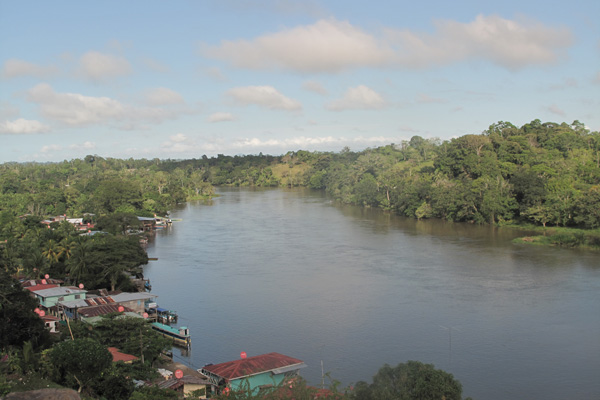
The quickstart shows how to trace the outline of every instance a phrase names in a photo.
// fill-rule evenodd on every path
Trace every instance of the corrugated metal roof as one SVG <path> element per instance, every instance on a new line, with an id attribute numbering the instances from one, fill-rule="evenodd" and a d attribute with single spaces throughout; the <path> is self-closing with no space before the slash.
<path id="1" fill-rule="evenodd" d="M 86 289 L 85 291 L 75 287 L 69 286 L 67 287 L 56 287 L 52 288 L 33 291 L 32 292 L 40 296 L 45 297 L 49 297 L 62 296 L 70 294 L 76 294 L 87 293 Z"/>
<path id="2" fill-rule="evenodd" d="M 203 370 L 219 376 L 228 380 L 238 379 L 244 377 L 261 373 L 273 371 L 279 369 L 296 365 L 298 369 L 306 366 L 303 361 L 274 352 L 266 354 L 208 366 L 202 368 Z"/>
<path id="3" fill-rule="evenodd" d="M 26 289 L 30 291 L 30 292 L 34 292 L 47 289 L 54 288 L 58 287 L 60 285 L 52 284 L 38 284 L 38 285 L 23 287 Z"/>
<path id="4" fill-rule="evenodd" d="M 156 386 L 157 386 L 162 389 L 167 389 L 176 390 L 185 385 L 184 384 L 181 380 L 175 379 L 169 379 L 164 381 L 159 382 Z"/>
<path id="5" fill-rule="evenodd" d="M 60 302 L 61 305 L 67 308 L 74 308 L 94 306 L 99 305 L 106 304 L 115 303 L 113 299 L 109 296 L 104 297 L 95 297 L 83 299 L 67 301 Z"/>
<path id="6" fill-rule="evenodd" d="M 108 304 L 106 305 L 100 305 L 88 307 L 80 308 L 77 311 L 78 314 L 82 316 L 87 318 L 119 312 L 119 304 Z M 134 312 L 129 308 L 124 306 L 124 312 Z"/>
<path id="7" fill-rule="evenodd" d="M 50 278 L 46 279 L 40 279 L 26 280 L 21 282 L 22 286 L 25 287 L 29 287 L 38 285 L 42 285 L 44 280 L 45 280 L 47 284 L 53 284 L 58 286 L 63 283 L 64 283 L 64 281 L 57 279 Z"/>
<path id="8" fill-rule="evenodd" d="M 135 293 L 122 293 L 110 296 L 114 299 L 115 302 L 120 302 L 151 299 L 158 297 L 157 296 L 152 294 L 141 292 L 137 292 Z"/>
<path id="9" fill-rule="evenodd" d="M 150 295 L 146 293 L 139 293 L 122 293 L 109 296 L 103 296 L 89 297 L 85 299 L 75 300 L 64 302 L 60 304 L 68 308 L 86 307 L 91 306 L 106 304 L 119 303 L 123 302 L 141 300 L 145 300 L 149 298 L 154 298 L 158 296 L 154 295 Z"/>

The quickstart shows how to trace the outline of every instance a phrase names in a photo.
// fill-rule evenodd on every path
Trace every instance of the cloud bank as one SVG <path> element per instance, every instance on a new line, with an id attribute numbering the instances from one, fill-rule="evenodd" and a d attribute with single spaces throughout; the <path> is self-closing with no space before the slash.
<path id="1" fill-rule="evenodd" d="M 364 85 L 360 85 L 353 88 L 349 88 L 346 92 L 343 97 L 328 104 L 327 109 L 334 111 L 341 111 L 351 109 L 380 109 L 386 107 L 386 103 L 382 96 L 380 95 L 372 89 Z"/>
<path id="2" fill-rule="evenodd" d="M 478 15 L 473 22 L 465 23 L 449 20 L 439 20 L 434 22 L 435 31 L 431 34 L 391 28 L 384 29 L 378 37 L 347 22 L 334 19 L 321 20 L 312 25 L 300 26 L 261 36 L 248 40 L 243 39 L 222 41 L 218 46 L 204 45 L 201 51 L 206 56 L 225 61 L 238 68 L 255 69 L 281 69 L 301 73 L 336 73 L 349 69 L 369 67 L 404 68 L 424 68 L 475 59 L 484 60 L 509 69 L 517 69 L 532 65 L 541 65 L 554 63 L 564 56 L 565 51 L 572 43 L 572 34 L 567 28 L 551 27 L 532 20 L 512 20 L 493 15 L 489 16 Z"/>
<path id="3" fill-rule="evenodd" d="M 0 134 L 12 134 L 16 135 L 41 133 L 49 131 L 51 129 L 49 127 L 36 120 L 28 120 L 21 118 L 11 121 L 6 121 L 0 124 Z"/>
<path id="4" fill-rule="evenodd" d="M 297 101 L 283 95 L 271 86 L 249 86 L 245 87 L 239 87 L 231 89 L 226 94 L 237 103 L 243 105 L 255 105 L 269 109 L 276 109 L 290 111 L 298 110 L 302 109 L 302 105 Z"/>

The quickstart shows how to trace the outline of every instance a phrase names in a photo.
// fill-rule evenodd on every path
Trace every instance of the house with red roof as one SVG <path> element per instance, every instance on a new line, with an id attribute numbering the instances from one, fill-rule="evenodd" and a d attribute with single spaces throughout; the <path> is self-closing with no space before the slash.
<path id="1" fill-rule="evenodd" d="M 235 391 L 244 390 L 249 390 L 256 394 L 263 388 L 268 388 L 281 385 L 284 380 L 291 379 L 298 375 L 300 369 L 306 367 L 303 361 L 288 356 L 273 352 L 266 354 L 213 365 L 208 365 L 200 369 L 201 373 L 209 378 L 212 386 L 213 393 L 218 393 L 229 390 Z"/>
<path id="2" fill-rule="evenodd" d="M 113 362 L 117 362 L 121 361 L 125 363 L 126 364 L 130 364 L 134 361 L 138 360 L 138 357 L 128 354 L 120 352 L 117 348 L 113 347 L 108 347 L 108 349 L 111 354 L 113 358 Z"/>
<path id="3" fill-rule="evenodd" d="M 52 333 L 58 333 L 57 325 L 59 320 L 60 319 L 56 317 L 51 315 L 43 315 L 45 316 L 41 316 L 41 318 L 44 322 L 46 329 L 47 329 Z"/>

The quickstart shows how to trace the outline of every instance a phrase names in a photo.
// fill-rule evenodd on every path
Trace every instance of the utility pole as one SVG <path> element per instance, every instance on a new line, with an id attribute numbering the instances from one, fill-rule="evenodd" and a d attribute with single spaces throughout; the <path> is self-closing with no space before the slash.
<path id="1" fill-rule="evenodd" d="M 142 329 L 140 326 L 140 351 L 142 364 L 144 364 L 143 344 L 142 338 L 143 339 L 142 333 Z"/>

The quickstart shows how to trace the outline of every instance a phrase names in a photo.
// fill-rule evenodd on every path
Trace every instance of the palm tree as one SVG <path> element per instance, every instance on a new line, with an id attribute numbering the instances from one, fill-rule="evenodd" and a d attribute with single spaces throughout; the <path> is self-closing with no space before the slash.
<path id="1" fill-rule="evenodd" d="M 46 248 L 42 253 L 47 259 L 51 264 L 56 264 L 58 261 L 60 256 L 58 246 L 57 244 L 54 240 L 50 239 L 47 244 Z"/>
<path id="2" fill-rule="evenodd" d="M 70 240 L 69 238 L 64 238 L 60 243 L 58 248 L 59 252 L 59 257 L 63 256 L 64 255 L 67 260 L 71 257 L 74 247 L 75 247 L 74 240 Z"/>
<path id="3" fill-rule="evenodd" d="M 27 254 L 23 260 L 23 266 L 24 272 L 26 277 L 30 278 L 34 278 L 38 275 L 38 271 L 45 271 L 48 262 L 45 256 L 43 255 L 41 250 L 35 246 L 31 246 Z"/>
<path id="4" fill-rule="evenodd" d="M 104 270 L 104 277 L 108 277 L 110 281 L 111 287 L 111 291 L 115 291 L 116 285 L 119 281 L 119 280 L 129 269 L 128 265 L 124 263 L 114 262 L 107 266 Z"/>
<path id="5" fill-rule="evenodd" d="M 91 247 L 91 243 L 87 240 L 79 240 L 72 249 L 66 263 L 67 270 L 71 278 L 74 279 L 74 283 L 81 283 L 81 277 L 89 271 L 92 263 L 90 259 Z"/>

